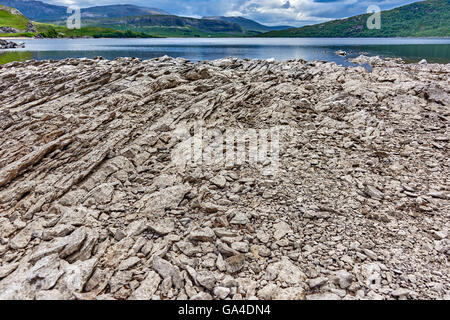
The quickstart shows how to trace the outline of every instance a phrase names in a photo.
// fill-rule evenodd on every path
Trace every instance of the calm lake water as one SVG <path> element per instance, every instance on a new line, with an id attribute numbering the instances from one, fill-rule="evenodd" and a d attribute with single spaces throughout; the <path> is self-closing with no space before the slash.
<path id="1" fill-rule="evenodd" d="M 0 63 L 18 60 L 39 59 L 62 59 L 72 57 L 84 57 L 91 58 L 99 56 L 109 59 L 113 59 L 117 57 L 135 57 L 143 59 L 149 59 L 166 55 L 185 58 L 193 61 L 217 59 L 227 57 L 267 59 L 272 58 L 279 60 L 297 59 L 334 61 L 338 64 L 346 66 L 352 65 L 347 59 L 363 54 L 368 55 L 377 55 L 387 57 L 400 57 L 409 62 L 414 62 L 426 58 L 429 62 L 450 63 L 450 38 L 439 39 L 413 38 L 366 38 L 362 39 L 348 38 L 206 38 L 188 39 L 184 38 L 170 38 L 166 39 L 34 39 L 24 40 L 26 48 L 11 50 L 0 53 Z M 343 50 L 349 53 L 347 57 L 342 57 L 335 54 L 336 50 Z"/>

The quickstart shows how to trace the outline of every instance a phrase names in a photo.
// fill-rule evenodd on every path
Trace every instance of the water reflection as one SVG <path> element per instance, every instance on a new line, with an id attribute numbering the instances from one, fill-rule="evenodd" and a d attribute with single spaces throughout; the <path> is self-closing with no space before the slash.
<path id="1" fill-rule="evenodd" d="M 33 54 L 30 52 L 24 51 L 26 52 L 8 52 L 0 54 L 0 64 L 4 64 L 15 61 L 24 61 L 28 60 L 33 59 Z"/>

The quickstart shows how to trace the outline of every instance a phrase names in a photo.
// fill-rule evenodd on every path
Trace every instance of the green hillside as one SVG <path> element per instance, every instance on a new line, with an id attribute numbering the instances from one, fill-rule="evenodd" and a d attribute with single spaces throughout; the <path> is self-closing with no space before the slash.
<path id="1" fill-rule="evenodd" d="M 224 16 L 211 16 L 209 17 L 204 17 L 203 19 L 217 20 L 226 21 L 231 23 L 235 23 L 241 26 L 244 30 L 248 31 L 259 32 L 267 32 L 277 30 L 282 30 L 287 29 L 293 27 L 285 26 L 267 26 L 246 18 L 238 16 L 232 16 L 228 17 Z"/>
<path id="2" fill-rule="evenodd" d="M 0 5 L 0 27 L 9 27 L 25 31 L 29 22 L 29 20 L 25 17 L 18 11 L 12 8 L 7 7 L 2 5 Z"/>
<path id="3" fill-rule="evenodd" d="M 216 38 L 239 37 L 244 37 L 255 36 L 261 33 L 249 31 L 245 33 L 241 32 L 240 33 L 226 32 L 214 32 L 197 28 L 192 26 L 184 26 L 180 27 L 174 26 L 173 27 L 167 26 L 142 26 L 124 25 L 118 24 L 116 25 L 108 25 L 108 28 L 110 28 L 121 31 L 130 31 L 148 34 L 155 35 L 159 37 L 169 37 L 192 38 L 205 38 L 209 37 Z"/>
<path id="4" fill-rule="evenodd" d="M 351 17 L 346 19 L 336 20 L 320 24 L 278 31 L 274 31 L 266 33 L 260 36 L 267 37 L 450 37 L 450 0 L 427 0 L 429 1 L 417 2 L 390 10 L 381 12 L 381 29 L 367 29 L 367 19 L 372 14 L 367 14 Z"/>
<path id="5" fill-rule="evenodd" d="M 147 33 L 129 30 L 116 30 L 111 28 L 107 28 L 95 26 L 87 26 L 80 29 L 75 29 L 71 30 L 63 26 L 44 23 L 34 22 L 30 25 L 30 20 L 24 16 L 16 9 L 0 5 L 0 37 L 40 37 L 44 38 L 77 37 L 91 37 L 98 38 L 102 37 L 115 38 L 148 38 L 152 36 Z M 28 27 L 32 25 L 32 30 Z"/>
<path id="6" fill-rule="evenodd" d="M 129 30 L 124 31 L 116 30 L 115 29 L 90 26 L 83 27 L 79 29 L 69 29 L 64 26 L 42 23 L 34 22 L 40 36 L 46 38 L 52 38 L 71 37 L 76 38 L 83 37 L 106 38 L 149 38 L 154 37 L 146 33 L 137 32 Z"/>
<path id="7" fill-rule="evenodd" d="M 233 36 L 237 37 L 252 36 L 260 33 L 258 32 L 244 30 L 238 23 L 219 20 L 209 19 L 200 19 L 170 15 L 145 15 L 143 16 L 138 16 L 115 18 L 86 18 L 82 20 L 83 26 L 91 26 L 114 29 L 124 31 L 129 30 L 137 32 L 152 34 L 167 37 L 228 37 Z M 66 21 L 53 21 L 54 24 L 62 25 Z"/>
<path id="8" fill-rule="evenodd" d="M 41 1 L 31 0 L 0 0 L 0 4 L 17 9 L 24 15 L 33 21 L 44 22 L 59 20 L 65 20 L 71 15 L 67 13 L 67 6 L 50 4 Z M 104 17 L 119 17 L 134 16 L 156 14 L 170 14 L 167 12 L 157 8 L 145 7 L 127 4 L 119 4 L 115 5 L 105 5 L 86 8 L 81 8 L 81 13 L 83 17 L 99 18 Z M 73 2 L 65 1 L 69 4 Z"/>

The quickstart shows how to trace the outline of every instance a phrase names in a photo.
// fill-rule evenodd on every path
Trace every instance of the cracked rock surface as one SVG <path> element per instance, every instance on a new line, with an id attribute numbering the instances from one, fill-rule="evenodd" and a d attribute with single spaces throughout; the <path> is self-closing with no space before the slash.
<path id="1" fill-rule="evenodd" d="M 362 67 L 346 68 L 323 62 L 222 59 L 197 63 L 166 57 L 145 61 L 132 58 L 17 62 L 0 66 L 0 299 L 450 299 L 449 253 L 450 201 L 449 164 L 450 64 L 410 64 L 361 56 L 355 60 L 372 65 L 371 73 Z M 178 166 L 172 161 L 179 145 L 192 136 L 194 120 L 203 120 L 205 127 L 224 132 L 227 128 L 256 129 L 280 128 L 278 171 L 264 174 L 266 163 L 198 166 Z"/>

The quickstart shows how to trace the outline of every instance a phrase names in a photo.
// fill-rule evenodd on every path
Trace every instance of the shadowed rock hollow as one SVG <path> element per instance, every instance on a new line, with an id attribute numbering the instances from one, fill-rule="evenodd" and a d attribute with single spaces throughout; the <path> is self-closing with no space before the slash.
<path id="1" fill-rule="evenodd" d="M 385 299 L 450 298 L 448 256 L 450 251 L 449 228 L 449 64 L 404 64 L 400 61 L 361 57 L 356 60 L 372 64 L 372 73 L 361 67 L 345 68 L 324 62 L 243 60 L 227 59 L 197 63 L 164 57 L 146 61 L 129 58 L 112 60 L 69 59 L 61 61 L 33 61 L 0 65 L 0 299 L 315 299 Z M 174 163 L 178 146 L 192 137 L 194 122 L 202 120 L 206 129 L 279 129 L 279 169 L 266 173 L 267 162 L 179 166 Z"/>

